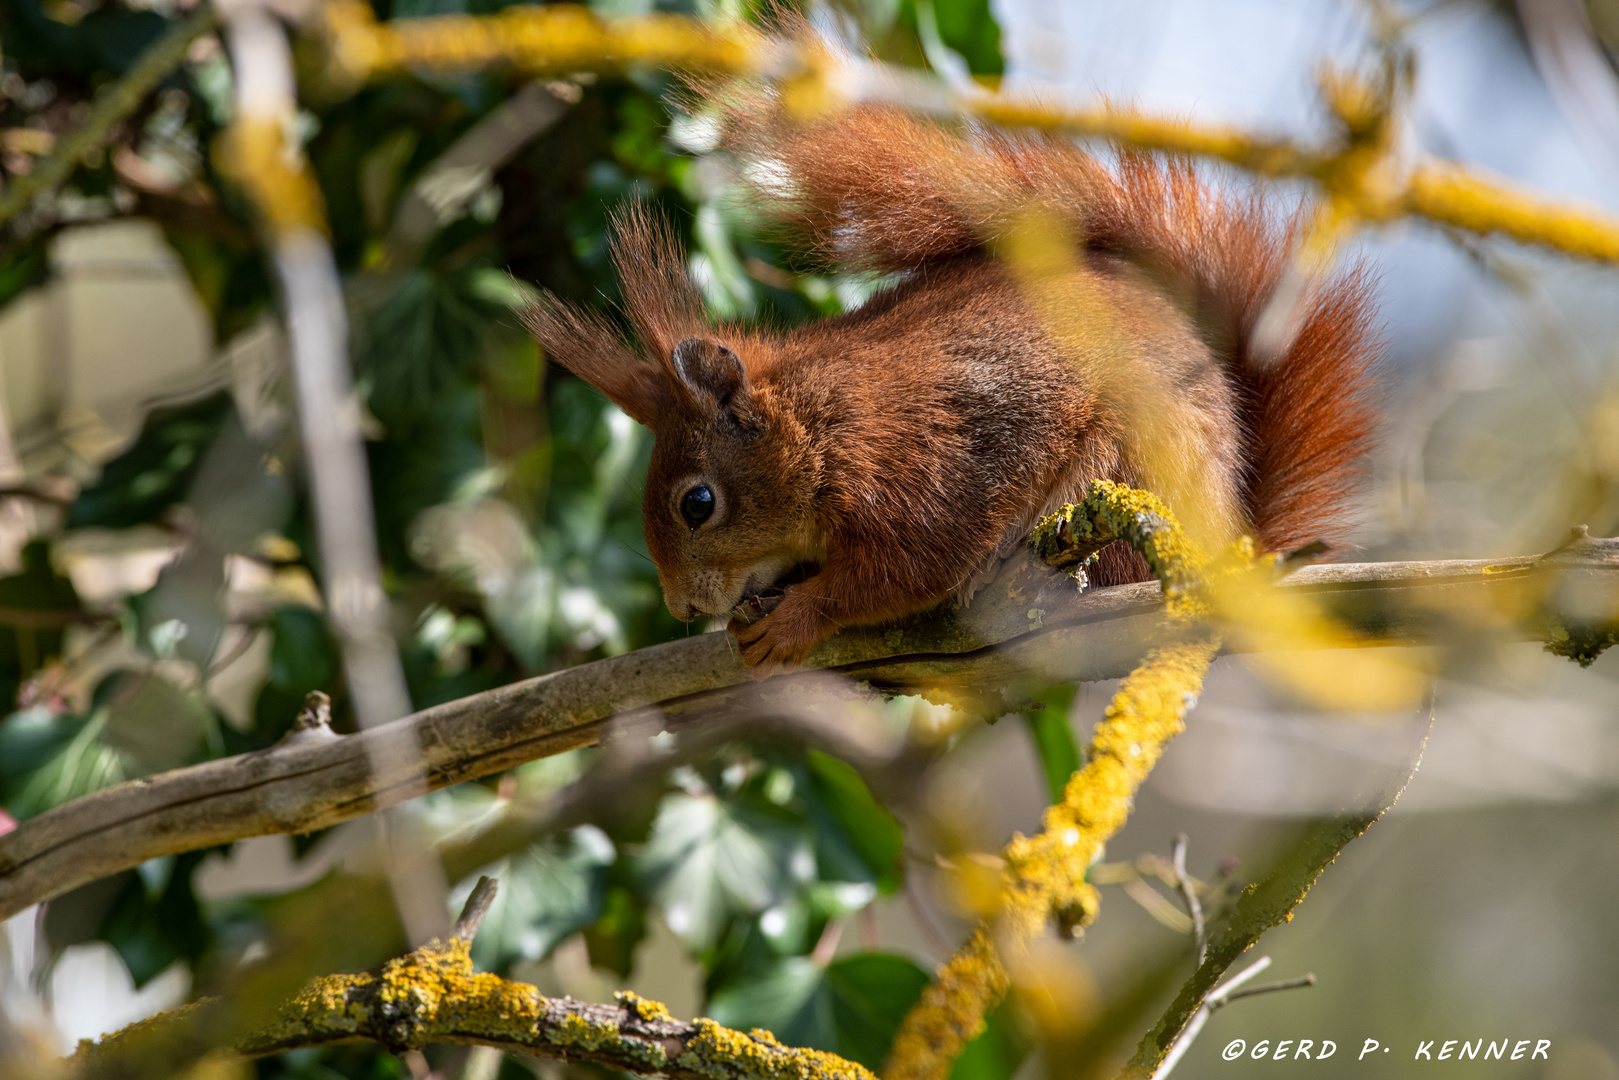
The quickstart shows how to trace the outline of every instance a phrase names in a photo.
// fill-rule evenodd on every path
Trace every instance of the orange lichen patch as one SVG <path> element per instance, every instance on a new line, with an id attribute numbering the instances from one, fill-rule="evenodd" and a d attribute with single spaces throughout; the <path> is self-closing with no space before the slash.
<path id="1" fill-rule="evenodd" d="M 750 74 L 777 67 L 781 48 L 742 21 L 718 25 L 687 17 L 657 13 L 622 19 L 603 19 L 583 6 L 567 4 L 512 8 L 486 16 L 449 15 L 375 22 L 368 5 L 347 1 L 327 5 L 326 20 L 335 77 L 341 84 L 356 84 L 377 76 L 420 67 L 464 69 L 506 64 L 534 74 L 616 70 L 632 65 L 647 65 L 687 71 Z"/>
<path id="2" fill-rule="evenodd" d="M 1026 939 L 1038 933 L 1047 918 L 1055 919 L 1065 937 L 1093 920 L 1097 906 L 1096 890 L 1084 880 L 1086 870 L 1100 855 L 1106 840 L 1123 825 L 1132 806 L 1133 796 L 1159 758 L 1167 742 L 1183 729 L 1182 718 L 1200 692 L 1203 675 L 1218 650 L 1218 640 L 1206 639 L 1157 647 L 1120 686 L 1089 748 L 1089 762 L 1068 781 L 1063 799 L 1045 812 L 1042 832 L 1034 837 L 1015 837 L 1005 850 L 1007 903 L 1003 919 L 1017 920 L 1011 931 Z"/>
<path id="3" fill-rule="evenodd" d="M 1124 540 L 1141 553 L 1163 586 L 1168 614 L 1175 617 L 1203 614 L 1197 593 L 1204 556 L 1188 538 L 1172 511 L 1153 494 L 1107 480 L 1094 480 L 1087 498 L 1078 504 L 1067 504 L 1037 524 L 1028 541 L 1038 556 L 1060 564 L 1065 549 L 1093 549 L 1118 539 Z"/>
<path id="4" fill-rule="evenodd" d="M 629 1008 L 643 1020 L 673 1022 L 674 1019 L 665 1005 L 659 1002 L 647 999 L 629 991 L 619 991 L 614 994 L 615 1001 Z"/>

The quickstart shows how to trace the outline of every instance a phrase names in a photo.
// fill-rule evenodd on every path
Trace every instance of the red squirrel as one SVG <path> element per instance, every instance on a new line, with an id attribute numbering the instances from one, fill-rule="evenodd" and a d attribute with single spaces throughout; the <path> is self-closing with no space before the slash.
<path id="1" fill-rule="evenodd" d="M 1111 166 L 1060 138 L 955 128 L 876 105 L 796 124 L 764 105 L 730 105 L 726 143 L 757 179 L 751 199 L 817 265 L 894 275 L 894 282 L 856 310 L 785 332 L 710 323 L 669 229 L 638 208 L 620 215 L 613 255 L 639 348 L 596 313 L 546 298 L 525 319 L 548 356 L 596 387 L 656 437 L 644 497 L 644 530 L 670 612 L 682 620 L 725 615 L 792 574 L 779 605 L 758 622 L 731 621 L 743 661 L 761 675 L 802 662 L 812 647 L 841 627 L 878 623 L 972 594 L 1045 514 L 1082 497 L 1095 477 L 1121 481 L 1160 494 L 1206 545 L 1252 534 L 1266 551 L 1284 550 L 1334 535 L 1371 431 L 1370 370 L 1376 351 L 1369 283 L 1357 268 L 1316 285 L 1301 303 L 1291 343 L 1265 363 L 1254 354 L 1253 327 L 1287 267 L 1300 223 L 1274 214 L 1259 198 L 1218 194 L 1185 162 L 1122 151 Z M 1118 543 L 1104 551 L 1090 580 L 1106 586 L 1150 577 L 1142 559 Z"/>

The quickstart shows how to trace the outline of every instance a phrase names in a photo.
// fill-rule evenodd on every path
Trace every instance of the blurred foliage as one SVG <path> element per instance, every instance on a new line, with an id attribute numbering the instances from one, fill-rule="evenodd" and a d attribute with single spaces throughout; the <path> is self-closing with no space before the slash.
<path id="1" fill-rule="evenodd" d="M 299 127 L 328 208 L 353 322 L 353 358 L 365 408 L 374 515 L 412 700 L 417 708 L 689 632 L 665 611 L 640 530 L 640 486 L 651 437 L 579 380 L 547 364 L 511 313 L 530 284 L 609 309 L 618 295 L 607 257 L 608 219 L 628 199 L 668 214 L 690 241 L 693 272 L 716 314 L 784 324 L 839 312 L 870 285 L 796 274 L 772 243 L 751 234 L 722 205 L 669 111 L 673 87 L 663 76 L 578 81 L 566 112 L 508 160 L 493 163 L 407 266 L 382 269 L 396 214 L 432 163 L 523 84 L 509 71 L 373 84 L 340 101 L 309 95 Z M 59 531 L 32 543 L 21 571 L 0 581 L 0 687 L 12 714 L 0 723 L 0 806 L 23 820 L 99 787 L 224 754 L 262 748 L 279 739 L 311 689 L 333 695 L 337 725 L 351 726 L 340 655 L 310 583 L 321 576 L 284 378 L 256 396 L 239 387 L 152 410 L 135 441 L 98 467 L 67 508 Z M 503 886 L 474 948 L 479 965 L 501 973 L 544 958 L 581 933 L 592 964 L 623 979 L 654 921 L 671 928 L 703 968 L 710 1012 L 878 1066 L 901 1017 L 928 980 L 912 959 L 872 951 L 837 957 L 818 949 L 877 897 L 901 888 L 905 835 L 858 772 L 820 751 L 737 745 L 673 771 L 645 805 L 542 840 L 485 870 Z M 136 215 L 156 222 L 193 285 L 222 347 L 276 310 L 266 261 L 240 193 L 221 180 L 211 150 L 230 115 L 231 68 L 211 37 L 54 197 L 0 228 L 0 305 L 42 282 L 56 235 L 75 224 Z M 157 861 L 70 894 L 50 904 L 45 936 L 50 952 L 101 939 L 119 951 L 138 985 L 181 961 L 204 986 L 291 929 L 344 921 L 309 916 L 336 895 L 332 875 L 291 895 L 201 903 L 193 888 L 205 852 Z M 11 0 L 0 7 L 0 129 L 71 130 L 95 91 L 124 72 L 185 6 L 131 0 Z M 922 34 L 934 31 L 977 77 L 1000 72 L 999 35 L 986 0 L 845 4 L 886 59 L 924 63 Z M 148 588 L 85 605 L 54 546 L 76 535 L 135 546 L 168 537 L 175 553 Z M 475 828 L 511 797 L 546 797 L 586 768 L 589 751 L 427 798 L 424 817 L 437 836 Z M 256 1064 L 271 1078 L 395 1077 L 409 1074 L 387 1051 L 366 1046 L 312 1049 Z M 1030 1045 L 1020 1026 L 1001 1012 L 959 1064 L 961 1080 L 1011 1075 Z M 227 717 L 211 681 L 243 656 L 256 656 L 251 710 Z M 506 0 L 375 0 L 379 18 L 493 10 Z M 28 171 L 29 153 L 0 152 L 0 180 Z M 612 14 L 690 5 L 612 2 Z M 346 960 L 365 965 L 392 929 Z M 1075 751 L 1045 748 L 1052 770 Z"/>

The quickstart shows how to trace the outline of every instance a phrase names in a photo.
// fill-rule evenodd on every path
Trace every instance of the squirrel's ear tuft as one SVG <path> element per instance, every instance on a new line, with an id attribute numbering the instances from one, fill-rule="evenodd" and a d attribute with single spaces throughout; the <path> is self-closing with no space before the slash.
<path id="1" fill-rule="evenodd" d="M 745 368 L 737 354 L 716 341 L 699 337 L 687 337 L 676 344 L 672 352 L 672 360 L 675 373 L 696 404 L 704 411 L 728 416 L 732 421 L 745 428 L 753 427 L 750 394 Z"/>
<path id="2" fill-rule="evenodd" d="M 657 418 L 672 394 L 666 373 L 640 358 L 612 325 L 593 313 L 547 295 L 522 313 L 522 321 L 543 349 L 546 356 L 592 385 L 634 420 L 655 431 Z"/>

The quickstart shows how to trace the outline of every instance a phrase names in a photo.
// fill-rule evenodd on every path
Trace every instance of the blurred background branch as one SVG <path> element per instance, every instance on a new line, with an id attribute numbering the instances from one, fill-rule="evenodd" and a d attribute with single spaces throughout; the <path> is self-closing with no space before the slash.
<path id="1" fill-rule="evenodd" d="M 235 118 L 222 144 L 231 174 L 252 196 L 267 231 L 287 325 L 301 439 L 312 497 L 326 602 L 341 643 L 347 682 L 361 729 L 375 733 L 363 746 L 377 781 L 371 809 L 381 814 L 379 840 L 396 903 L 411 941 L 420 944 L 444 932 L 446 888 L 439 865 L 423 853 L 406 812 L 387 811 L 427 790 L 420 751 L 408 727 L 391 724 L 412 711 L 404 673 L 393 638 L 373 519 L 353 509 L 371 505 L 371 488 L 360 429 L 360 402 L 354 391 L 341 281 L 327 236 L 322 198 L 299 147 L 287 138 L 297 113 L 292 60 L 284 29 L 260 0 L 232 0 L 224 5 L 226 37 L 235 73 Z"/>

